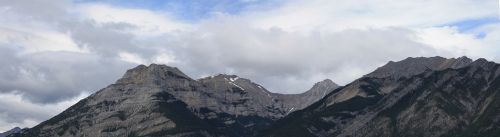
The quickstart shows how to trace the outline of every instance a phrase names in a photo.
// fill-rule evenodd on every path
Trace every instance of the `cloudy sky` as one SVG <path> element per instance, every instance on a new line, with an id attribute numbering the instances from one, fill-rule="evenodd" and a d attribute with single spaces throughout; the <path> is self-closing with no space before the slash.
<path id="1" fill-rule="evenodd" d="M 305 91 L 316 82 L 328 78 L 342 85 L 347 83 L 369 72 L 391 60 L 398 61 L 410 56 L 438 56 L 451 57 L 468 56 L 474 59 L 481 58 L 500 62 L 500 35 L 499 4 L 497 0 L 367 0 L 360 1 L 346 0 L 201 0 L 197 1 L 175 0 L 143 0 L 139 1 L 117 0 L 0 0 L 0 83 L 0 132 L 16 127 L 30 127 L 57 114 L 77 101 L 115 81 L 128 69 L 140 64 L 159 63 L 177 67 L 193 78 L 198 78 L 220 73 L 235 74 L 252 80 L 275 92 L 284 93 L 297 93 Z"/>

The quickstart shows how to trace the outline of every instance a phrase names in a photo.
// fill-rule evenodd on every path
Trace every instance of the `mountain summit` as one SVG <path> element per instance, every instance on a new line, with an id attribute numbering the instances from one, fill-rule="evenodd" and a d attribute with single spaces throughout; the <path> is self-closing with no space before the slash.
<path id="1" fill-rule="evenodd" d="M 333 91 L 339 87 L 336 83 L 329 79 L 325 79 L 325 80 L 315 83 L 313 87 L 307 91 L 303 93 L 299 94 L 278 94 L 278 99 L 284 102 L 284 104 L 288 106 L 285 108 L 289 108 L 289 112 L 288 113 L 298 110 L 300 110 L 310 105 L 329 94 Z"/>
<path id="2" fill-rule="evenodd" d="M 18 127 L 16 127 L 12 129 L 4 132 L 5 133 L 0 133 L 0 137 L 4 137 L 8 136 L 12 134 L 18 133 L 22 131 L 22 129 Z"/>
<path id="3" fill-rule="evenodd" d="M 473 62 L 473 60 L 466 57 L 454 58 L 449 59 L 437 56 L 438 57 L 415 57 L 417 58 L 410 57 L 401 61 L 397 62 L 393 62 L 391 61 L 385 65 L 377 69 L 373 72 L 364 77 L 378 77 L 376 78 L 391 77 L 396 79 L 403 77 L 409 77 L 416 74 L 419 74 L 425 71 L 432 71 L 448 69 L 448 68 L 455 69 L 461 68 L 466 66 Z"/>

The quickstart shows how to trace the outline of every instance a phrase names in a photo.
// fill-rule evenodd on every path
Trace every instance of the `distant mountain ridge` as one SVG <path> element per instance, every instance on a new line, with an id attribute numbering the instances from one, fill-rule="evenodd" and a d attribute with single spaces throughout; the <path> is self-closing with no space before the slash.
<path id="1" fill-rule="evenodd" d="M 448 68 L 455 69 L 461 68 L 466 66 L 473 62 L 473 60 L 464 56 L 459 58 L 453 58 L 449 59 L 437 56 L 435 57 L 415 57 L 417 58 L 410 57 L 401 61 L 397 62 L 390 61 L 390 62 L 383 66 L 378 68 L 373 72 L 364 76 L 367 77 L 375 77 L 379 78 L 390 77 L 397 79 L 403 77 L 409 77 L 418 74 L 422 73 L 425 71 L 432 71 L 448 69 Z"/>
<path id="2" fill-rule="evenodd" d="M 398 62 L 391 62 L 375 71 L 341 88 L 314 104 L 302 110 L 292 114 L 280 120 L 270 128 L 260 134 L 260 136 L 271 136 L 275 137 L 296 136 L 307 137 L 311 136 L 368 137 L 468 137 L 474 136 L 493 137 L 500 135 L 500 86 L 500 65 L 483 59 L 479 59 L 472 62 L 468 58 L 452 59 L 435 58 L 411 58 Z M 413 67 L 400 71 L 393 70 L 402 69 L 394 66 L 405 68 Z"/>
<path id="3" fill-rule="evenodd" d="M 299 94 L 274 94 L 277 95 L 278 99 L 283 101 L 285 105 L 288 105 L 288 107 L 284 107 L 289 109 L 288 113 L 294 112 L 294 111 L 303 109 L 304 108 L 319 100 L 318 98 L 322 98 L 329 94 L 333 91 L 339 87 L 338 85 L 331 80 L 330 79 L 326 79 L 326 80 L 321 81 L 314 84 L 314 85 L 311 89 L 306 92 Z"/>
<path id="4" fill-rule="evenodd" d="M 464 57 L 447 59 L 440 57 L 417 57 L 389 63 L 341 88 L 329 79 L 317 83 L 309 90 L 301 94 L 282 94 L 272 93 L 263 87 L 247 79 L 232 75 L 221 74 L 196 80 L 190 78 L 177 68 L 153 64 L 149 66 L 141 65 L 126 72 L 124 76 L 115 83 L 93 94 L 56 116 L 32 128 L 10 136 L 12 137 L 35 136 L 47 137 L 52 136 L 142 136 L 146 137 L 169 136 L 232 136 L 319 137 L 339 136 L 370 137 L 384 136 L 389 137 L 466 137 L 470 136 L 493 137 L 500 135 L 500 65 L 483 59 L 474 60 Z"/>
<path id="5" fill-rule="evenodd" d="M 322 98 L 328 93 L 339 86 L 328 80 L 322 84 L 318 84 L 309 91 L 305 92 L 306 96 L 289 98 L 282 98 L 283 94 L 271 93 L 261 86 L 250 81 L 250 80 L 233 75 L 220 75 L 208 77 L 197 80 L 192 79 L 176 68 L 163 65 L 152 64 L 148 66 L 141 65 L 126 72 L 123 77 L 113 84 L 89 96 L 58 115 L 32 128 L 19 136 L 156 136 L 253 136 L 256 132 L 269 126 L 276 120 L 281 118 L 294 111 L 313 103 Z M 290 102 L 286 99 L 295 99 Z M 318 91 L 320 89 L 328 91 Z M 317 92 L 326 92 L 320 94 Z"/>

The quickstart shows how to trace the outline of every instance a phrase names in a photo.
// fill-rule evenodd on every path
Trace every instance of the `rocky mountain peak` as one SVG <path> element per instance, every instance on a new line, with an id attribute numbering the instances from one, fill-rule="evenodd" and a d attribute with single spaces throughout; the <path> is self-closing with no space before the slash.
<path id="1" fill-rule="evenodd" d="M 305 94 L 310 95 L 319 96 L 323 97 L 324 96 L 330 92 L 334 89 L 338 88 L 339 86 L 331 80 L 329 79 L 325 79 L 325 80 L 315 83 L 312 88 L 304 93 Z"/>
<path id="2" fill-rule="evenodd" d="M 315 83 L 313 87 L 305 92 L 304 93 L 296 94 L 275 94 L 278 98 L 278 99 L 282 101 L 287 108 L 290 108 L 288 113 L 298 110 L 302 109 L 321 99 L 339 87 L 336 83 L 329 79 L 325 79 L 325 80 Z"/>
<path id="3" fill-rule="evenodd" d="M 215 88 L 220 90 L 221 87 L 217 87 L 220 86 L 225 86 L 231 88 L 238 88 L 241 90 L 251 91 L 260 92 L 269 92 L 263 88 L 258 84 L 255 83 L 248 79 L 239 77 L 240 76 L 234 75 L 222 74 L 218 74 L 218 75 L 206 77 L 198 80 L 200 82 L 207 86 Z"/>
<path id="4" fill-rule="evenodd" d="M 149 66 L 141 65 L 138 66 L 132 69 L 128 70 L 127 71 L 122 78 L 117 81 L 117 83 L 148 83 L 157 82 L 158 80 L 173 79 L 179 78 L 183 79 L 187 79 L 192 80 L 188 76 L 175 67 L 171 67 L 166 65 L 154 64 L 150 64 Z"/>
<path id="5" fill-rule="evenodd" d="M 385 65 L 376 69 L 375 71 L 369 74 L 365 75 L 365 77 L 374 77 L 378 78 L 391 77 L 397 79 L 404 77 L 407 78 L 414 75 L 419 74 L 426 71 L 433 70 L 443 70 L 449 68 L 456 69 L 464 67 L 472 63 L 472 59 L 468 58 L 464 56 L 463 57 L 447 59 L 442 57 L 437 56 L 435 57 L 410 57 L 405 59 L 401 61 L 395 62 L 391 61 Z"/>
<path id="6" fill-rule="evenodd" d="M 325 79 L 325 80 L 315 83 L 311 89 L 320 88 L 327 88 L 334 87 L 338 87 L 338 85 L 330 79 Z"/>
<path id="7" fill-rule="evenodd" d="M 0 133 L 0 137 L 6 137 L 12 134 L 18 133 L 22 131 L 22 129 L 18 127 L 16 127 L 3 133 Z"/>
<path id="8" fill-rule="evenodd" d="M 476 60 L 473 62 L 469 64 L 472 66 L 482 66 L 490 64 L 496 64 L 493 62 L 491 62 L 483 58 L 480 58 Z"/>
<path id="9" fill-rule="evenodd" d="M 223 74 L 217 74 L 217 75 L 205 77 L 198 80 L 199 81 L 220 81 L 235 82 L 237 80 L 242 80 L 239 76 L 235 75 Z M 249 79 L 244 79 L 247 80 Z"/>

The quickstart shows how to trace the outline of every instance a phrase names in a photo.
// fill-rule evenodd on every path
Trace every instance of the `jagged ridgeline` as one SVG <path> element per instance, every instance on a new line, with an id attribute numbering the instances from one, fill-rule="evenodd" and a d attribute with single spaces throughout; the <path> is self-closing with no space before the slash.
<path id="1" fill-rule="evenodd" d="M 295 136 L 307 137 L 312 136 L 366 137 L 500 137 L 500 73 L 499 64 L 481 59 L 474 61 L 464 57 L 456 59 L 447 59 L 439 57 L 432 58 L 411 58 L 398 62 L 391 62 L 371 73 L 339 89 L 321 100 L 302 110 L 294 113 L 280 120 L 270 128 L 262 132 L 258 136 L 272 136 L 276 137 Z"/>
<path id="2" fill-rule="evenodd" d="M 138 136 L 148 136 L 152 137 L 167 136 L 255 136 L 257 132 L 268 127 L 277 120 L 292 112 L 306 107 L 322 98 L 338 87 L 332 80 L 325 80 L 317 83 L 308 91 L 301 94 L 281 94 L 271 93 L 263 87 L 247 79 L 232 75 L 219 75 L 193 80 L 176 68 L 163 65 L 153 64 L 149 66 L 141 65 L 126 72 L 124 76 L 115 83 L 89 96 L 58 115 L 34 127 L 14 136 L 34 137 L 39 136 L 44 137 L 71 136 L 102 137 L 123 136 L 127 137 Z"/>
<path id="3" fill-rule="evenodd" d="M 193 80 L 176 68 L 162 65 L 139 66 L 127 71 L 125 75 L 115 83 L 87 97 L 58 115 L 32 128 L 23 130 L 9 136 L 14 137 L 95 137 L 128 137 L 137 136 L 152 137 L 175 136 L 217 136 L 238 137 L 242 136 L 309 137 L 330 137 L 334 136 L 347 137 L 498 137 L 500 133 L 500 65 L 483 59 L 473 61 L 465 57 L 448 59 L 440 57 L 420 58 L 406 58 L 398 62 L 391 62 L 341 88 L 329 79 L 317 83 L 310 90 L 303 93 L 290 95 L 273 93 L 247 79 L 232 75 L 219 75 Z"/>

